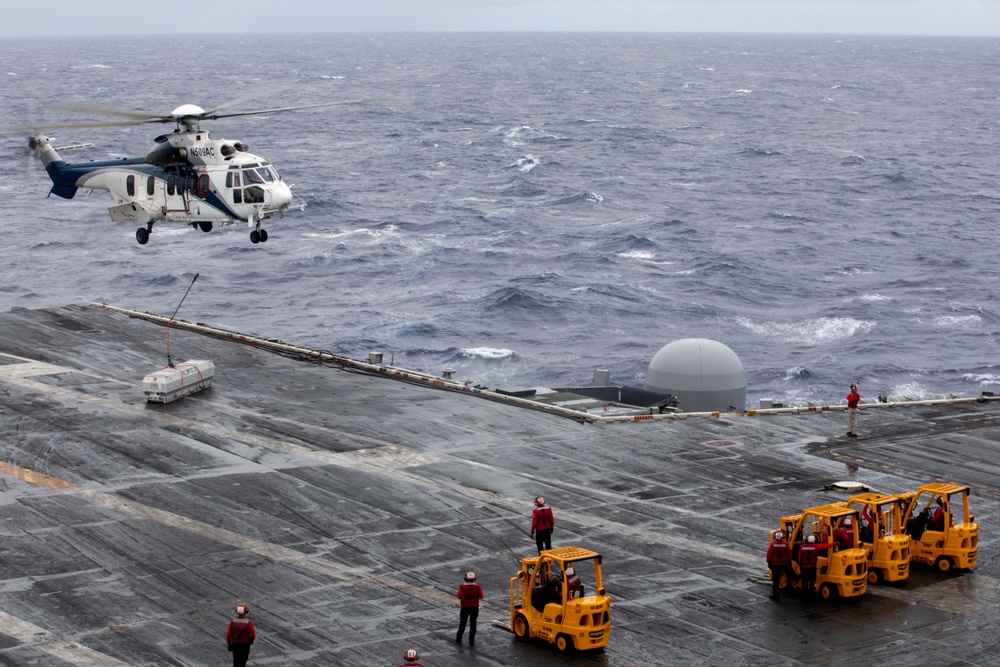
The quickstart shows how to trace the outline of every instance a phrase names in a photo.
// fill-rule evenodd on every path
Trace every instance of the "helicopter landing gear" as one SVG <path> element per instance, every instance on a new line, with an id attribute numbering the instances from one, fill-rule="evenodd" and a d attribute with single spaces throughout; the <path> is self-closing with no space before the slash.
<path id="1" fill-rule="evenodd" d="M 202 221 L 197 224 L 201 231 L 206 233 L 210 232 L 213 228 L 213 221 Z"/>
<path id="2" fill-rule="evenodd" d="M 148 242 L 150 233 L 151 233 L 153 226 L 153 222 L 149 222 L 146 228 L 137 228 L 135 235 L 136 239 L 139 244 L 144 245 Z"/>
<path id="3" fill-rule="evenodd" d="M 250 234 L 250 239 L 253 244 L 262 243 L 268 241 L 268 235 L 266 230 L 260 228 L 260 220 L 257 220 L 255 227 Z"/>

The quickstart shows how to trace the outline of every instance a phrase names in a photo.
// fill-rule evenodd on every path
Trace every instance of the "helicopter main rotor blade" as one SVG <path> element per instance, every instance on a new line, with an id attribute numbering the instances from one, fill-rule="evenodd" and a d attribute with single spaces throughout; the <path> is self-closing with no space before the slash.
<path id="1" fill-rule="evenodd" d="M 0 133 L 29 132 L 57 129 L 91 128 L 106 127 L 124 127 L 141 125 L 152 121 L 133 120 L 129 121 L 82 122 L 70 123 L 38 123 L 13 126 L 0 127 Z"/>
<path id="2" fill-rule="evenodd" d="M 255 94 L 233 99 L 229 101 L 220 104 L 204 112 L 207 115 L 214 114 L 221 110 L 245 103 L 269 94 L 262 91 Z"/>
<path id="3" fill-rule="evenodd" d="M 365 103 L 365 100 L 350 100 L 348 101 L 341 101 L 327 102 L 308 105 L 293 106 L 260 110 L 222 114 L 217 114 L 208 112 L 200 118 L 210 120 L 233 117 L 274 113 L 296 110 L 342 105 Z"/>
<path id="4" fill-rule="evenodd" d="M 143 111 L 112 108 L 70 103 L 59 103 L 52 106 L 60 109 L 100 115 L 118 116 L 135 119 L 140 122 L 165 122 L 173 117 L 165 114 L 159 114 Z"/>

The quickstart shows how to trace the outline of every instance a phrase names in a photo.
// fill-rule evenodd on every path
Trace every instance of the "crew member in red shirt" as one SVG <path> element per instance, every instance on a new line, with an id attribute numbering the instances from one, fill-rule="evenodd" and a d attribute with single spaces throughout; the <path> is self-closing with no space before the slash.
<path id="1" fill-rule="evenodd" d="M 465 574 L 465 583 L 461 584 L 457 593 L 461 606 L 459 627 L 456 637 L 456 642 L 460 644 L 468 621 L 469 627 L 469 645 L 475 645 L 476 626 L 479 609 L 479 601 L 485 597 L 481 588 L 476 582 L 476 576 L 474 572 L 470 571 Z"/>
<path id="2" fill-rule="evenodd" d="M 766 557 L 767 564 L 771 571 L 772 587 L 772 599 L 779 600 L 780 582 L 782 574 L 786 575 L 786 580 L 790 579 L 791 548 L 785 540 L 784 533 L 779 530 L 774 533 L 773 539 L 767 550 Z"/>
<path id="3" fill-rule="evenodd" d="M 237 617 L 231 620 L 227 629 L 226 638 L 227 647 L 233 656 L 233 667 L 245 667 L 248 659 L 250 648 L 256 637 L 254 625 L 248 617 L 249 609 L 245 603 L 239 603 L 235 609 Z"/>
<path id="4" fill-rule="evenodd" d="M 850 429 L 846 434 L 850 437 L 857 437 L 857 411 L 860 398 L 856 383 L 850 384 L 850 392 L 846 397 L 849 416 Z"/>
<path id="5" fill-rule="evenodd" d="M 543 550 L 543 545 L 546 550 L 551 549 L 551 535 L 554 528 L 554 516 L 551 508 L 545 505 L 545 499 L 539 495 L 535 500 L 535 507 L 532 514 L 531 535 L 535 537 L 539 555 Z"/>
<path id="6" fill-rule="evenodd" d="M 834 547 L 834 543 L 817 543 L 815 535 L 809 535 L 804 543 L 799 547 L 798 560 L 801 576 L 802 587 L 806 597 L 811 597 L 815 590 L 817 563 L 819 552 Z"/>

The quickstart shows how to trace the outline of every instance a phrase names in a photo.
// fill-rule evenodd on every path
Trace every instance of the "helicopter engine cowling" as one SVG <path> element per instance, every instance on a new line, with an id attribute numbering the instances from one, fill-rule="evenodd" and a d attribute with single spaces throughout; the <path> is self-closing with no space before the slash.
<path id="1" fill-rule="evenodd" d="M 188 153 L 186 147 L 174 147 L 169 144 L 165 143 L 158 146 L 149 152 L 144 160 L 146 164 L 157 165 L 166 165 L 186 162 L 188 158 Z"/>

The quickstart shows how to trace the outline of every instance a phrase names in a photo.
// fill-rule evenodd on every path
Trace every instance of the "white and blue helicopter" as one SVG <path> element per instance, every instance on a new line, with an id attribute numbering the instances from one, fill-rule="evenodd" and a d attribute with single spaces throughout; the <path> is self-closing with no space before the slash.
<path id="1" fill-rule="evenodd" d="M 210 232 L 216 223 L 222 225 L 246 222 L 250 229 L 250 241 L 255 244 L 267 241 L 268 235 L 261 222 L 292 207 L 304 210 L 306 203 L 294 194 L 267 159 L 249 153 L 243 142 L 209 138 L 209 131 L 200 129 L 201 121 L 240 116 L 264 114 L 353 103 L 335 102 L 231 113 L 218 113 L 236 101 L 207 111 L 193 104 L 182 105 L 169 114 L 161 114 L 77 105 L 58 105 L 75 111 L 121 117 L 116 121 L 43 124 L 4 128 L 0 131 L 44 131 L 52 129 L 141 125 L 148 123 L 175 123 L 174 132 L 155 137 L 153 149 L 145 156 L 99 161 L 67 163 L 57 151 L 90 146 L 85 144 L 54 148 L 49 137 L 38 132 L 29 138 L 29 147 L 41 161 L 53 183 L 50 193 L 71 200 L 79 189 L 108 190 L 114 203 L 108 208 L 112 221 L 139 223 L 135 236 L 139 244 L 147 244 L 155 222 L 180 222 Z"/>

